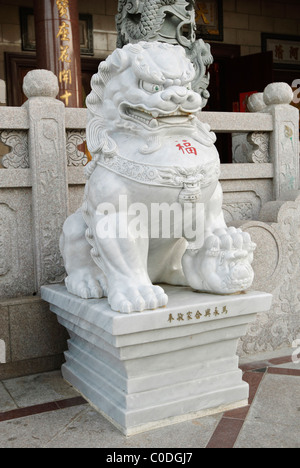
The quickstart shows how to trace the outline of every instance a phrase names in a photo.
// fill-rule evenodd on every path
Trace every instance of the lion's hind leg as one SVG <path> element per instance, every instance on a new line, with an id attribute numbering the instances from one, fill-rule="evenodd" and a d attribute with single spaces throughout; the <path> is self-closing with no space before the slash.
<path id="1" fill-rule="evenodd" d="M 60 240 L 60 249 L 63 257 L 67 275 L 65 282 L 67 288 L 69 292 L 85 299 L 94 298 L 100 298 L 106 295 L 106 281 L 105 276 L 101 270 L 94 262 L 90 253 L 91 247 L 87 241 L 85 235 L 87 227 L 80 210 L 78 210 L 65 221 L 62 234 Z"/>

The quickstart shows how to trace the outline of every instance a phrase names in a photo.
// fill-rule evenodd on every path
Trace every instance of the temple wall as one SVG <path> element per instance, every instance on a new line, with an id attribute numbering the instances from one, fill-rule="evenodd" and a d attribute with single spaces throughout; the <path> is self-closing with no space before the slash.
<path id="1" fill-rule="evenodd" d="M 290 1 L 279 1 L 257 0 L 246 1 L 244 0 L 223 0 L 224 10 L 224 43 L 241 45 L 241 51 L 242 55 L 248 55 L 261 52 L 261 32 L 292 35 L 296 35 L 300 34 L 300 25 L 299 21 L 300 15 L 300 6 L 298 0 Z"/>

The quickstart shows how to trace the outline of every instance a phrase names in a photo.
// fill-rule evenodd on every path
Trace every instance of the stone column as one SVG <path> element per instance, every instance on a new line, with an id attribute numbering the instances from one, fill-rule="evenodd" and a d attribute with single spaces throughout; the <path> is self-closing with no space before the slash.
<path id="1" fill-rule="evenodd" d="M 50 70 L 56 75 L 59 81 L 59 89 L 58 98 L 63 101 L 66 107 L 82 107 L 82 93 L 81 74 L 80 51 L 79 26 L 79 18 L 77 4 L 77 0 L 34 0 L 34 9 L 36 36 L 37 58 L 37 68 Z"/>
<path id="2" fill-rule="evenodd" d="M 45 70 L 35 70 L 28 73 L 24 79 L 23 90 L 28 99 L 24 105 L 28 112 L 29 124 L 28 144 L 29 150 L 29 159 L 32 181 L 32 209 L 33 223 L 32 228 L 34 244 L 35 291 L 38 293 L 41 285 L 60 282 L 64 278 L 65 272 L 62 259 L 59 250 L 59 240 L 63 224 L 68 215 L 68 193 L 65 125 L 65 108 L 63 103 L 55 98 L 58 92 L 58 84 L 56 76 L 52 72 Z"/>
<path id="3" fill-rule="evenodd" d="M 254 94 L 249 98 L 248 109 L 251 112 L 271 113 L 273 120 L 273 131 L 270 136 L 269 145 L 266 141 L 265 136 L 261 139 L 261 145 L 262 155 L 264 152 L 264 147 L 269 146 L 269 156 L 267 156 L 274 165 L 274 191 L 273 195 L 275 200 L 286 199 L 286 194 L 299 189 L 299 110 L 291 105 L 293 98 L 293 90 L 288 83 L 270 83 L 265 89 L 263 93 Z M 264 158 L 260 161 L 251 160 L 254 162 L 268 162 Z"/>
<path id="4" fill-rule="evenodd" d="M 274 129 L 271 135 L 270 142 L 270 152 L 274 166 L 275 175 L 274 178 L 274 196 L 276 200 L 281 199 L 288 192 L 299 189 L 299 110 L 289 104 L 293 101 L 293 92 L 291 87 L 285 83 L 272 83 L 265 88 L 263 96 L 266 106 L 266 112 L 272 113 L 274 124 Z"/>

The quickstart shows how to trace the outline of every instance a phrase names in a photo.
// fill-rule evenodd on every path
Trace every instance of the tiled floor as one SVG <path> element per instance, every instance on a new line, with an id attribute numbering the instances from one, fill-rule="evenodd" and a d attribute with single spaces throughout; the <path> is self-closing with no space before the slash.
<path id="1" fill-rule="evenodd" d="M 8 380 L 0 382 L 0 448 L 95 448 L 179 448 L 300 448 L 300 364 L 292 363 L 291 355 L 286 357 L 270 359 L 241 366 L 244 373 L 244 379 L 250 384 L 250 398 L 248 407 L 163 428 L 127 438 L 85 402 L 81 396 L 63 380 L 59 371 Z"/>

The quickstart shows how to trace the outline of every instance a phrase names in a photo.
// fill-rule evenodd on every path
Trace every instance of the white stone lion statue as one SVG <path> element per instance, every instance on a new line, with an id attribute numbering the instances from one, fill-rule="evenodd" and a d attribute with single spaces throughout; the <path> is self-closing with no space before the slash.
<path id="1" fill-rule="evenodd" d="M 194 92 L 191 85 L 195 74 L 193 66 L 182 47 L 157 42 L 130 44 L 114 51 L 106 61 L 100 63 L 98 73 L 92 77 L 92 90 L 87 99 L 88 114 L 87 143 L 93 159 L 86 167 L 87 180 L 82 208 L 68 218 L 64 225 L 60 245 L 67 273 L 66 284 L 68 291 L 83 298 L 107 298 L 112 309 L 123 314 L 166 306 L 168 299 L 161 285 L 166 284 L 192 287 L 195 291 L 223 294 L 235 293 L 250 288 L 254 277 L 251 265 L 255 247 L 248 234 L 225 224 L 222 209 L 222 190 L 219 182 L 220 166 L 218 153 L 214 145 L 215 137 L 208 126 L 201 123 L 196 115 L 203 107 L 200 95 Z"/>

